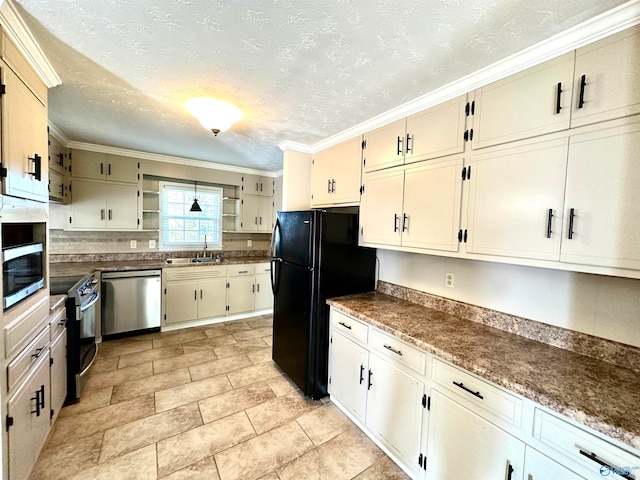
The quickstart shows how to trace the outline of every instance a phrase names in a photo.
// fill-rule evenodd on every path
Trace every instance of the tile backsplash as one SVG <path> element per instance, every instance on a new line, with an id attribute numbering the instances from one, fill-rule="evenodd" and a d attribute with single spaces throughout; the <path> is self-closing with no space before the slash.
<path id="1" fill-rule="evenodd" d="M 49 254 L 54 255 L 121 253 L 137 254 L 135 253 L 158 252 L 158 232 L 152 231 L 120 231 L 116 232 L 94 231 L 75 231 L 71 232 L 57 229 L 50 229 Z M 271 233 L 258 234 L 250 233 L 223 233 L 223 249 L 214 251 L 226 252 L 230 251 L 239 252 L 268 251 L 270 246 Z M 156 248 L 149 248 L 149 240 L 155 240 Z M 137 245 L 135 249 L 130 247 L 132 239 L 136 241 Z M 252 246 L 248 246 L 247 240 L 251 240 Z"/>

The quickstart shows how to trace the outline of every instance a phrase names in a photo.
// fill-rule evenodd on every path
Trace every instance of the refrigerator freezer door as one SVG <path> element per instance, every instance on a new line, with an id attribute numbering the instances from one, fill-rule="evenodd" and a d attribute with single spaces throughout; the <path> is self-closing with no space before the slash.
<path id="1" fill-rule="evenodd" d="M 277 286 L 274 303 L 273 346 L 272 354 L 273 359 L 292 381 L 302 389 L 305 394 L 310 395 L 309 389 L 315 380 L 309 374 L 310 358 L 313 354 L 310 350 L 310 340 L 312 312 L 312 282 L 313 272 L 306 267 L 302 267 L 279 261 L 276 265 Z"/>
<path id="2" fill-rule="evenodd" d="M 291 264 L 306 266 L 313 266 L 312 246 L 312 234 L 314 226 L 314 211 L 300 211 L 298 212 L 278 212 L 277 224 L 274 230 L 274 247 L 273 256 Z"/>

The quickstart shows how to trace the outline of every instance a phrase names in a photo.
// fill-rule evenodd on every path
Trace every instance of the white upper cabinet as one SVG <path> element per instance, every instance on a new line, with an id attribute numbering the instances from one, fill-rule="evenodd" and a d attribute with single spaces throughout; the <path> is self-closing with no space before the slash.
<path id="1" fill-rule="evenodd" d="M 138 226 L 137 206 L 138 198 L 138 190 L 136 185 L 96 181 L 92 180 L 77 179 L 72 181 L 72 201 L 71 206 L 69 228 L 73 229 L 92 230 L 136 230 Z"/>
<path id="2" fill-rule="evenodd" d="M 464 139 L 466 95 L 463 95 L 372 131 L 365 135 L 365 148 L 363 154 L 363 161 L 364 171 L 368 172 L 403 164 L 459 153 L 464 150 Z"/>
<path id="3" fill-rule="evenodd" d="M 406 118 L 394 122 L 364 134 L 365 147 L 363 153 L 363 168 L 365 172 L 377 170 L 403 164 L 404 162 L 404 144 L 406 125 Z"/>
<path id="4" fill-rule="evenodd" d="M 377 244 L 449 251 L 457 251 L 459 247 L 457 236 L 459 232 L 463 158 L 457 157 L 417 163 L 403 168 L 396 168 L 365 175 L 363 199 L 360 214 L 360 220 L 362 228 L 362 241 L 368 244 Z"/>
<path id="5" fill-rule="evenodd" d="M 465 112 L 466 100 L 466 94 L 430 108 L 406 118 L 405 153 L 405 163 L 408 163 L 460 153 L 464 151 L 464 132 L 466 116 Z"/>
<path id="6" fill-rule="evenodd" d="M 364 189 L 360 211 L 361 240 L 367 244 L 378 244 L 399 246 L 401 242 L 402 215 L 404 184 L 404 169 L 392 169 L 365 175 L 364 182 Z"/>
<path id="7" fill-rule="evenodd" d="M 242 176 L 242 193 L 245 195 L 253 195 L 274 197 L 274 178 L 256 175 L 246 174 Z"/>
<path id="8" fill-rule="evenodd" d="M 637 209 L 640 204 L 640 171 L 638 163 L 638 155 L 640 151 L 640 122 L 637 118 L 622 125 L 570 137 L 565 206 L 565 222 L 561 261 L 582 264 L 634 269 L 640 269 L 640 216 Z M 620 119 L 610 123 L 621 123 Z"/>
<path id="9" fill-rule="evenodd" d="M 571 112 L 572 89 L 575 51 L 561 56 L 481 88 L 475 91 L 475 104 L 473 104 L 473 125 L 468 134 L 474 149 L 481 148 L 562 130 L 569 128 Z"/>
<path id="10" fill-rule="evenodd" d="M 6 177 L 3 181 L 3 194 L 44 202 L 48 200 L 48 155 L 47 132 L 47 107 L 43 102 L 13 71 L 0 61 L 0 72 L 6 93 L 1 97 L 2 155 L 2 164 L 6 169 Z M 46 88 L 42 83 L 38 84 L 44 91 L 44 98 L 46 101 Z"/>
<path id="11" fill-rule="evenodd" d="M 311 174 L 311 207 L 346 204 L 357 204 L 360 200 L 360 190 L 362 142 L 361 138 L 357 137 L 319 152 L 313 156 Z"/>
<path id="12" fill-rule="evenodd" d="M 640 113 L 640 26 L 636 26 L 579 49 L 576 51 L 573 111 L 571 117 L 571 126 L 574 127 L 635 114 Z"/>
<path id="13" fill-rule="evenodd" d="M 529 141 L 512 148 L 496 148 L 472 156 L 470 164 L 471 174 L 469 187 L 467 228 L 465 232 L 467 252 L 534 259 L 559 260 L 562 226 L 562 218 L 568 138 L 535 142 Z"/>
<path id="14" fill-rule="evenodd" d="M 138 178 L 139 162 L 132 158 L 113 155 L 108 155 L 103 153 L 75 150 L 73 153 L 72 176 L 75 178 L 82 178 L 100 180 L 106 180 L 129 183 L 138 183 Z"/>

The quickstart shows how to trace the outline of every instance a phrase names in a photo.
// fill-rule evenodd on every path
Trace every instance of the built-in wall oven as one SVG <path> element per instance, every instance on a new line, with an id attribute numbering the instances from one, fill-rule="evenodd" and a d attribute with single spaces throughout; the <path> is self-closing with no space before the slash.
<path id="1" fill-rule="evenodd" d="M 100 295 L 98 288 L 98 281 L 93 274 L 81 277 L 51 277 L 50 284 L 51 294 L 67 294 L 68 298 L 66 303 L 67 317 L 67 366 L 68 372 L 67 403 L 76 402 L 80 397 L 86 381 L 88 371 L 97 356 L 98 348 L 96 341 L 96 328 L 95 321 Z"/>

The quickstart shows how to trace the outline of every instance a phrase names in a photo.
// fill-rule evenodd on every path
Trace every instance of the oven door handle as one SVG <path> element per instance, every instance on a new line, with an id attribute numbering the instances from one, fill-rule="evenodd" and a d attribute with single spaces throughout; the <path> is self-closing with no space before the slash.
<path id="1" fill-rule="evenodd" d="M 93 345 L 95 346 L 94 354 L 91 360 L 87 366 L 78 374 L 81 377 L 85 375 L 86 373 L 96 360 L 98 352 L 98 344 L 94 343 Z M 84 362 L 84 358 L 83 357 L 82 362 Z M 86 358 L 86 353 L 85 356 Z"/>
<path id="2" fill-rule="evenodd" d="M 87 310 L 97 303 L 98 300 L 100 296 L 98 291 L 93 292 L 93 298 L 89 303 L 84 306 L 80 306 L 80 311 L 83 312 Z"/>

